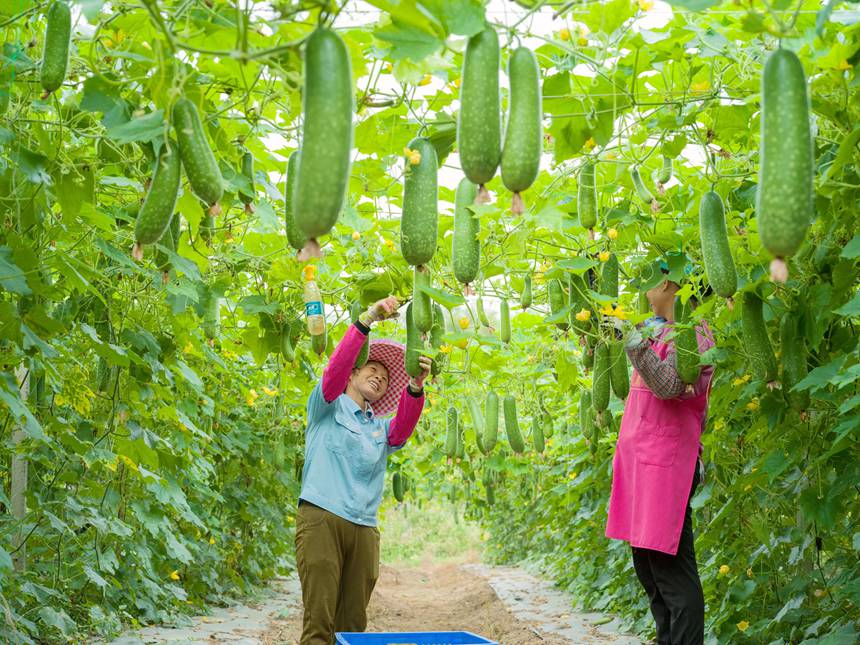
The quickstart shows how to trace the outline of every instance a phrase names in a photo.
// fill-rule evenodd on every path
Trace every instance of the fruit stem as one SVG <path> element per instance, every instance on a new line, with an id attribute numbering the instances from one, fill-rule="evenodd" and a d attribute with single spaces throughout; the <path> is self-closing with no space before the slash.
<path id="1" fill-rule="evenodd" d="M 475 203 L 480 204 L 491 203 L 490 195 L 488 190 L 483 183 L 479 187 L 478 192 L 476 196 Z"/>
<path id="2" fill-rule="evenodd" d="M 774 282 L 782 284 L 786 282 L 788 278 L 788 266 L 786 262 L 783 258 L 778 256 L 773 259 L 770 265 L 771 278 Z"/>
<path id="3" fill-rule="evenodd" d="M 514 215 L 519 215 L 523 213 L 525 209 L 523 200 L 519 192 L 514 192 L 512 197 L 511 208 L 511 213 Z"/>
<path id="4" fill-rule="evenodd" d="M 138 261 L 142 261 L 144 252 L 143 247 L 139 242 L 135 242 L 134 246 L 132 250 L 132 256 L 134 260 Z"/>
<path id="5" fill-rule="evenodd" d="M 308 239 L 303 248 L 298 254 L 298 259 L 303 262 L 311 258 L 321 258 L 322 254 L 320 246 L 315 238 Z"/>

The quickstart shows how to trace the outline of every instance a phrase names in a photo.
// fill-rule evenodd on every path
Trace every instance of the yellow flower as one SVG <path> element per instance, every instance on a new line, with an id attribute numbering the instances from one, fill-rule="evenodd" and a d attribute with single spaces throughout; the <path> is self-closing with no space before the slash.
<path id="1" fill-rule="evenodd" d="M 425 86 L 431 83 L 432 78 L 430 74 L 425 74 L 421 81 L 419 81 L 418 85 L 421 86 Z"/>
<path id="2" fill-rule="evenodd" d="M 749 577 L 753 577 L 753 570 L 750 568 L 749 567 L 746 571 L 746 573 L 748 576 Z"/>
<path id="3" fill-rule="evenodd" d="M 583 36 L 580 36 L 577 40 L 577 44 L 581 47 L 586 47 L 589 43 L 589 42 L 587 38 Z"/>
<path id="4" fill-rule="evenodd" d="M 462 78 L 458 78 L 452 83 L 456 86 L 455 87 L 459 88 L 461 86 L 462 82 Z"/>
<path id="5" fill-rule="evenodd" d="M 209 542 L 210 545 L 214 545 L 215 544 L 215 540 L 214 537 L 210 537 Z"/>
<path id="6" fill-rule="evenodd" d="M 643 11 L 649 11 L 653 6 L 653 0 L 638 0 L 638 4 L 639 8 Z"/>
<path id="7" fill-rule="evenodd" d="M 464 330 L 469 328 L 470 322 L 468 318 L 464 316 L 458 320 L 459 327 Z"/>
<path id="8" fill-rule="evenodd" d="M 608 236 L 610 240 L 616 240 L 618 236 L 618 231 L 614 228 L 610 228 L 607 232 L 607 236 Z"/>
<path id="9" fill-rule="evenodd" d="M 441 353 L 447 354 L 451 353 L 452 349 L 453 349 L 450 345 L 446 344 L 443 344 L 439 349 Z"/>
<path id="10" fill-rule="evenodd" d="M 751 376 L 750 374 L 746 374 L 743 376 L 743 380 L 745 383 L 750 381 L 751 380 Z"/>
<path id="11" fill-rule="evenodd" d="M 569 41 L 571 36 L 570 33 L 569 29 L 566 28 L 562 28 L 559 33 L 559 36 L 561 40 L 565 41 Z"/>
<path id="12" fill-rule="evenodd" d="M 610 253 L 607 251 L 601 251 L 598 256 L 601 263 L 602 262 L 607 262 L 610 257 Z"/>
<path id="13" fill-rule="evenodd" d="M 719 576 L 723 576 L 727 575 L 730 571 L 730 567 L 728 565 L 724 564 L 720 566 L 719 571 Z"/>
<path id="14" fill-rule="evenodd" d="M 852 65 L 845 59 L 842 59 L 837 65 L 835 68 L 836 70 L 843 71 L 852 69 Z"/>
<path id="15" fill-rule="evenodd" d="M 248 406 L 254 406 L 255 402 L 259 395 L 254 389 L 251 389 L 246 396 L 246 402 Z"/>
<path id="16" fill-rule="evenodd" d="M 169 578 L 172 580 L 176 581 L 180 580 L 180 576 L 178 572 L 179 571 L 174 570 L 169 574 Z"/>
<path id="17" fill-rule="evenodd" d="M 407 158 L 410 165 L 418 165 L 421 160 L 421 154 L 419 151 L 410 149 L 407 146 L 404 150 L 404 154 Z"/>
<path id="18" fill-rule="evenodd" d="M 749 625 L 749 622 L 744 620 L 737 623 L 737 627 L 739 631 L 744 632 L 748 629 Z"/>
<path id="19" fill-rule="evenodd" d="M 352 235 L 351 236 L 354 241 L 358 241 L 361 237 L 361 234 L 357 231 L 353 231 Z"/>
<path id="20" fill-rule="evenodd" d="M 739 377 L 733 380 L 732 385 L 735 386 L 739 386 L 745 383 L 746 382 L 743 378 Z"/>
<path id="21" fill-rule="evenodd" d="M 303 269 L 303 277 L 305 281 L 309 281 L 314 279 L 316 274 L 316 266 L 312 265 L 306 265 Z"/>
<path id="22" fill-rule="evenodd" d="M 705 80 L 691 84 L 691 88 L 693 91 L 702 92 L 709 90 L 711 87 L 709 81 Z"/>
<path id="23" fill-rule="evenodd" d="M 278 393 L 277 389 L 272 389 L 265 386 L 262 388 L 264 393 L 269 396 L 274 396 L 278 394 Z"/>
<path id="24" fill-rule="evenodd" d="M 389 73 L 393 70 L 393 65 L 390 63 L 385 63 L 382 68 L 382 71 Z"/>
<path id="25" fill-rule="evenodd" d="M 593 149 L 596 145 L 595 141 L 592 136 L 592 138 L 590 138 L 584 143 L 584 147 L 588 150 L 589 150 Z"/>
<path id="26" fill-rule="evenodd" d="M 575 480 L 578 474 L 578 473 L 574 471 L 569 474 L 569 479 L 571 480 Z"/>
<path id="27" fill-rule="evenodd" d="M 612 315 L 618 319 L 623 321 L 627 319 L 627 313 L 620 304 L 614 310 Z"/>
<path id="28" fill-rule="evenodd" d="M 606 316 L 613 316 L 614 312 L 614 310 L 611 304 L 607 305 L 606 305 L 599 310 L 601 314 L 605 315 Z"/>
<path id="29" fill-rule="evenodd" d="M 756 411 L 760 409 L 759 399 L 756 397 L 750 401 L 746 404 L 746 408 L 751 411 Z"/>
<path id="30" fill-rule="evenodd" d="M 462 349 L 466 349 L 469 341 L 468 338 L 462 338 L 455 342 L 456 346 Z"/>
<path id="31" fill-rule="evenodd" d="M 714 424 L 714 429 L 718 431 L 723 429 L 725 426 L 725 421 L 722 419 L 718 419 Z"/>

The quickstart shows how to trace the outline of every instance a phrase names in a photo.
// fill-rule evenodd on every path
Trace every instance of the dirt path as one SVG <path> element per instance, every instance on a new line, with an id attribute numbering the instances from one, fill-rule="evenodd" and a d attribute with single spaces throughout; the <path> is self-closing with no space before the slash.
<path id="1" fill-rule="evenodd" d="M 492 576 L 492 568 L 468 566 L 453 563 L 437 565 L 428 564 L 415 568 L 395 568 L 383 565 L 378 583 L 370 604 L 368 631 L 390 632 L 467 630 L 506 645 L 566 645 L 577 644 L 623 645 L 640 642 L 623 636 L 607 635 L 569 611 L 558 615 L 558 602 L 547 607 L 554 612 L 542 615 L 537 607 L 528 604 L 515 614 L 509 608 L 509 604 L 516 610 L 517 597 L 512 596 L 505 601 L 500 598 L 486 575 Z M 264 641 L 273 645 L 297 645 L 300 635 L 300 617 L 296 615 L 286 620 L 274 622 Z M 503 581 L 496 581 L 502 589 L 511 587 Z M 541 590 L 541 601 L 547 601 L 546 590 Z M 519 576 L 517 584 L 522 588 L 523 578 Z M 561 598 L 565 595 L 556 591 Z"/>
<path id="2" fill-rule="evenodd" d="M 427 563 L 415 567 L 382 565 L 380 578 L 370 604 L 368 632 L 470 631 L 505 645 L 640 645 L 640 640 L 620 634 L 601 614 L 584 614 L 573 611 L 569 595 L 518 567 L 495 567 L 479 564 L 472 557 L 471 562 Z M 128 633 L 110 645 L 298 645 L 301 629 L 301 599 L 298 579 L 291 577 L 273 581 L 266 593 L 255 602 L 213 609 L 209 615 L 191 619 L 188 627 L 172 628 L 156 626 Z"/>

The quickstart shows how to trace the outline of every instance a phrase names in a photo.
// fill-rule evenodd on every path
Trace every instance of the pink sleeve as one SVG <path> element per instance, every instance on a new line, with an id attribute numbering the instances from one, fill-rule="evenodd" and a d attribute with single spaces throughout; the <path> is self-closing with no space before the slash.
<path id="1" fill-rule="evenodd" d="M 401 395 L 397 411 L 395 416 L 390 423 L 388 433 L 388 442 L 389 446 L 399 446 L 405 443 L 414 431 L 423 409 L 425 399 L 423 394 L 419 397 L 413 397 L 405 387 Z"/>
<path id="2" fill-rule="evenodd" d="M 323 399 L 329 404 L 345 391 L 348 381 L 356 360 L 367 337 L 353 324 L 348 329 L 346 333 L 333 352 L 329 362 L 323 373 L 322 384 Z"/>

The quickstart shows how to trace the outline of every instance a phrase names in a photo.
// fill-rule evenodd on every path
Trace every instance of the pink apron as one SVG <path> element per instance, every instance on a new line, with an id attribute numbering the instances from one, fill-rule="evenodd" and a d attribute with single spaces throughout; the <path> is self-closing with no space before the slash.
<path id="1" fill-rule="evenodd" d="M 632 546 L 676 555 L 700 445 L 700 439 L 707 410 L 707 401 L 712 368 L 702 368 L 695 394 L 683 394 L 680 398 L 661 400 L 652 394 L 638 373 L 634 370 L 619 432 L 613 464 L 613 480 L 605 535 L 609 538 L 628 541 Z M 664 360 L 672 348 L 671 342 L 661 342 L 671 328 L 668 323 L 651 347 Z M 705 325 L 697 331 L 700 354 L 713 346 L 710 332 Z"/>

